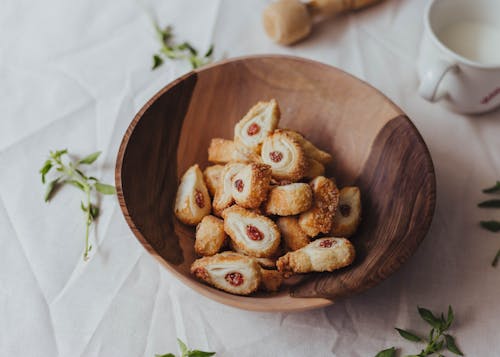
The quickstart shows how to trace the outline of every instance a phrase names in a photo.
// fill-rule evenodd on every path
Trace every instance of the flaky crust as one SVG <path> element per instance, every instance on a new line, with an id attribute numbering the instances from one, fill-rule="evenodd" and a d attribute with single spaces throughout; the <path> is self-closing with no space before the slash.
<path id="1" fill-rule="evenodd" d="M 245 167 L 245 164 L 239 163 L 230 163 L 225 165 L 221 173 L 221 177 L 218 184 L 216 188 L 213 202 L 213 206 L 214 214 L 220 216 L 223 210 L 230 206 L 234 201 L 233 199 L 231 185 L 232 187 L 232 178 Z"/>
<path id="2" fill-rule="evenodd" d="M 182 177 L 177 191 L 174 209 L 175 216 L 183 223 L 189 225 L 196 225 L 201 221 L 203 217 L 210 214 L 211 208 L 211 203 L 207 188 L 203 179 L 203 175 L 198 165 L 196 163 L 186 171 Z"/>
<path id="3" fill-rule="evenodd" d="M 289 129 L 285 129 L 286 132 L 299 142 L 301 146 L 302 146 L 307 157 L 311 158 L 315 160 L 324 165 L 325 165 L 332 161 L 332 157 L 329 153 L 319 149 L 313 144 L 309 141 L 301 134 L 295 131 Z"/>
<path id="4" fill-rule="evenodd" d="M 298 214 L 307 210 L 311 207 L 313 197 L 311 187 L 305 183 L 294 183 L 286 185 L 272 187 L 267 200 L 264 206 L 264 210 L 266 214 L 270 215 L 289 216 Z"/>
<path id="5" fill-rule="evenodd" d="M 319 176 L 310 182 L 311 187 L 314 199 L 311 208 L 307 211 L 300 214 L 298 222 L 304 232 L 311 237 L 315 237 L 320 233 L 329 233 L 331 229 L 336 210 L 338 205 L 339 193 L 338 188 L 332 180 L 323 176 Z"/>
<path id="6" fill-rule="evenodd" d="M 235 205 L 223 211 L 222 215 L 224 219 L 224 230 L 230 237 L 233 243 L 239 250 L 245 254 L 257 257 L 273 257 L 280 245 L 280 233 L 275 223 L 271 219 Z"/>
<path id="7" fill-rule="evenodd" d="M 265 138 L 262 147 L 261 156 L 262 162 L 271 166 L 273 177 L 278 180 L 289 180 L 293 182 L 297 181 L 304 177 L 307 166 L 307 161 L 304 151 L 299 142 L 285 131 L 278 129 L 271 135 Z"/>
<path id="8" fill-rule="evenodd" d="M 221 290 L 231 293 L 241 295 L 248 295 L 257 290 L 261 282 L 261 277 L 260 268 L 257 262 L 252 258 L 233 252 L 224 252 L 212 256 L 200 258 L 193 262 L 190 270 L 193 275 L 200 280 Z"/>
<path id="9" fill-rule="evenodd" d="M 236 203 L 240 206 L 247 208 L 257 209 L 266 198 L 270 187 L 271 173 L 271 169 L 269 165 L 256 163 L 251 163 L 242 168 L 232 179 L 231 189 L 232 195 Z"/>
<path id="10" fill-rule="evenodd" d="M 355 251 L 354 247 L 347 239 L 328 237 L 315 240 L 304 247 L 294 252 L 290 252 L 278 259 L 277 264 L 278 270 L 287 275 L 294 273 L 300 273 L 332 271 L 348 266 L 355 260 Z"/>
<path id="11" fill-rule="evenodd" d="M 281 217 L 277 220 L 277 224 L 280 230 L 282 239 L 284 246 L 285 250 L 290 251 L 294 251 L 299 249 L 309 244 L 310 243 L 310 239 L 303 231 L 298 223 L 298 218 L 294 216 L 287 217 Z"/>
<path id="12" fill-rule="evenodd" d="M 243 147 L 236 145 L 234 141 L 226 139 L 218 138 L 213 138 L 210 143 L 208 150 L 208 160 L 213 163 L 218 164 L 224 164 L 230 162 L 239 162 L 246 163 L 256 161 L 260 161 L 260 157 L 256 154 Z"/>
<path id="13" fill-rule="evenodd" d="M 282 273 L 275 270 L 273 270 L 261 269 L 261 279 L 260 290 L 266 291 L 269 292 L 277 292 L 279 289 L 283 281 L 283 275 Z"/>
<path id="14" fill-rule="evenodd" d="M 224 224 L 222 220 L 212 215 L 208 215 L 203 218 L 196 228 L 195 251 L 198 255 L 209 256 L 213 255 L 219 252 L 224 245 L 226 239 L 226 235 L 224 231 Z"/>
<path id="15" fill-rule="evenodd" d="M 224 167 L 223 165 L 214 165 L 206 167 L 203 173 L 204 180 L 208 189 L 209 192 L 212 197 L 215 195 L 216 188 L 220 179 L 222 171 Z"/>
<path id="16" fill-rule="evenodd" d="M 343 187 L 340 191 L 338 208 L 333 223 L 331 233 L 333 236 L 340 237 L 350 237 L 355 233 L 361 220 L 362 207 L 361 202 L 361 197 L 359 187 Z"/>
<path id="17" fill-rule="evenodd" d="M 272 99 L 268 102 L 259 102 L 253 106 L 245 116 L 235 125 L 234 134 L 234 140 L 236 144 L 247 148 L 257 154 L 260 154 L 260 150 L 263 140 L 275 130 L 278 126 L 280 115 L 279 107 L 275 99 Z"/>

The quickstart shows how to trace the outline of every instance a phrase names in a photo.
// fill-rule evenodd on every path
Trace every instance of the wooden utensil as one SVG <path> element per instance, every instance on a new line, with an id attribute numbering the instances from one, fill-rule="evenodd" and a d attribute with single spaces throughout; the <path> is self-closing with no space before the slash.
<path id="1" fill-rule="evenodd" d="M 142 245 L 165 267 L 188 286 L 217 301 L 244 309 L 266 311 L 291 311 L 315 308 L 331 304 L 333 299 L 366 290 L 389 276 L 412 254 L 425 235 L 431 222 L 435 203 L 435 177 L 429 152 L 417 130 L 403 112 L 380 92 L 363 82 L 334 67 L 300 58 L 281 56 L 257 56 L 228 60 L 193 71 L 169 84 L 147 102 L 135 117 L 123 137 L 116 164 L 116 184 L 119 202 L 127 222 Z M 248 297 L 230 295 L 200 283 L 189 274 L 189 267 L 195 258 L 194 245 L 194 229 L 183 225 L 175 220 L 172 209 L 180 176 L 193 163 L 207 165 L 207 147 L 212 137 L 232 138 L 234 125 L 256 101 L 277 98 L 282 112 L 281 126 L 292 128 L 303 133 L 317 146 L 333 154 L 334 160 L 327 168 L 327 174 L 336 178 L 339 186 L 355 184 L 361 188 L 363 203 L 363 218 L 359 231 L 352 240 L 358 254 L 354 265 L 336 272 L 312 275 L 290 280 L 282 291 L 276 294 L 262 293 Z"/>
<path id="2" fill-rule="evenodd" d="M 292 44 L 304 38 L 310 34 L 313 24 L 318 21 L 341 14 L 348 11 L 358 10 L 383 0 L 312 0 L 305 3 L 299 0 L 279 0 L 268 5 L 263 13 L 263 24 L 266 32 L 271 39 L 276 42 L 281 44 L 288 45 Z"/>

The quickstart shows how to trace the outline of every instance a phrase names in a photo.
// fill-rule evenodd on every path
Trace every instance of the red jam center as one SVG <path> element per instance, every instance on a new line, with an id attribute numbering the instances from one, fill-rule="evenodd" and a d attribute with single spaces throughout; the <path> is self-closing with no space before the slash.
<path id="1" fill-rule="evenodd" d="M 273 162 L 277 163 L 281 161 L 283 157 L 283 154 L 281 152 L 277 151 L 274 151 L 269 154 L 270 158 Z"/>
<path id="2" fill-rule="evenodd" d="M 225 279 L 228 283 L 234 286 L 240 286 L 244 281 L 243 275 L 241 273 L 237 272 L 234 272 L 226 274 Z"/>
<path id="3" fill-rule="evenodd" d="M 335 243 L 334 242 L 333 240 L 324 240 L 320 242 L 319 246 L 323 248 L 328 248 L 333 247 L 331 246 Z"/>
<path id="4" fill-rule="evenodd" d="M 203 208 L 205 206 L 203 194 L 198 190 L 195 190 L 195 201 L 197 205 L 201 208 Z"/>
<path id="5" fill-rule="evenodd" d="M 350 205 L 345 204 L 341 204 L 339 207 L 340 212 L 342 216 L 347 217 L 350 215 L 351 209 Z"/>
<path id="6" fill-rule="evenodd" d="M 250 225 L 247 225 L 246 228 L 246 232 L 248 236 L 251 240 L 258 241 L 262 240 L 264 237 L 263 233 L 258 229 L 254 226 Z"/>
<path id="7" fill-rule="evenodd" d="M 258 134 L 260 130 L 260 126 L 258 124 L 254 123 L 253 123 L 248 127 L 247 132 L 247 133 L 250 137 L 251 136 Z"/>
<path id="8" fill-rule="evenodd" d="M 208 278 L 208 274 L 206 270 L 203 268 L 197 268 L 194 270 L 194 274 L 196 277 L 204 280 Z"/>
<path id="9" fill-rule="evenodd" d="M 237 179 L 239 180 L 236 180 L 234 184 L 236 189 L 237 189 L 238 192 L 242 192 L 244 187 L 243 181 L 241 179 Z"/>

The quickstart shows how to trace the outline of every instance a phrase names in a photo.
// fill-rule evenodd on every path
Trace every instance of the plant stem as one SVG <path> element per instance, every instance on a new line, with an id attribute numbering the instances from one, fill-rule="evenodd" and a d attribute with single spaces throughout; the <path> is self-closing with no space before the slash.
<path id="1" fill-rule="evenodd" d="M 87 199 L 86 206 L 87 207 L 86 214 L 86 224 L 85 245 L 85 249 L 83 257 L 84 261 L 86 261 L 90 258 L 88 258 L 89 248 L 89 232 L 90 226 L 92 222 L 91 212 L 90 205 L 90 189 L 86 187 L 86 201 Z"/>

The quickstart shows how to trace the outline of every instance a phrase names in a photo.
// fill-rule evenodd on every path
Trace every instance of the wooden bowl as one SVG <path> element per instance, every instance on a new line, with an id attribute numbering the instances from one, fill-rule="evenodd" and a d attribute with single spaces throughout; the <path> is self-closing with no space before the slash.
<path id="1" fill-rule="evenodd" d="M 184 283 L 202 294 L 222 303 L 245 309 L 264 311 L 296 311 L 326 306 L 337 298 L 360 292 L 374 286 L 395 271 L 412 254 L 424 237 L 431 222 L 435 205 L 435 177 L 432 161 L 426 145 L 417 130 L 402 110 L 377 90 L 339 69 L 306 59 L 283 56 L 253 56 L 224 61 L 193 71 L 170 83 L 149 100 L 134 118 L 125 134 L 119 150 L 116 167 L 116 185 L 120 204 L 127 222 L 142 245 L 164 266 Z M 234 125 L 255 102 L 277 98 L 282 112 L 281 126 L 300 131 L 319 147 L 333 154 L 334 161 L 327 169 L 327 174 L 335 177 L 340 185 L 358 185 L 362 191 L 363 219 L 359 231 L 352 240 L 358 254 L 353 266 L 332 273 L 312 274 L 288 284 L 279 294 L 259 294 L 249 297 L 236 296 L 219 291 L 196 281 L 189 273 L 189 267 L 194 259 L 194 228 L 184 226 L 173 217 L 173 205 L 180 176 L 195 162 L 203 168 L 207 165 L 207 150 L 210 140 L 215 137 L 232 138 Z"/>

